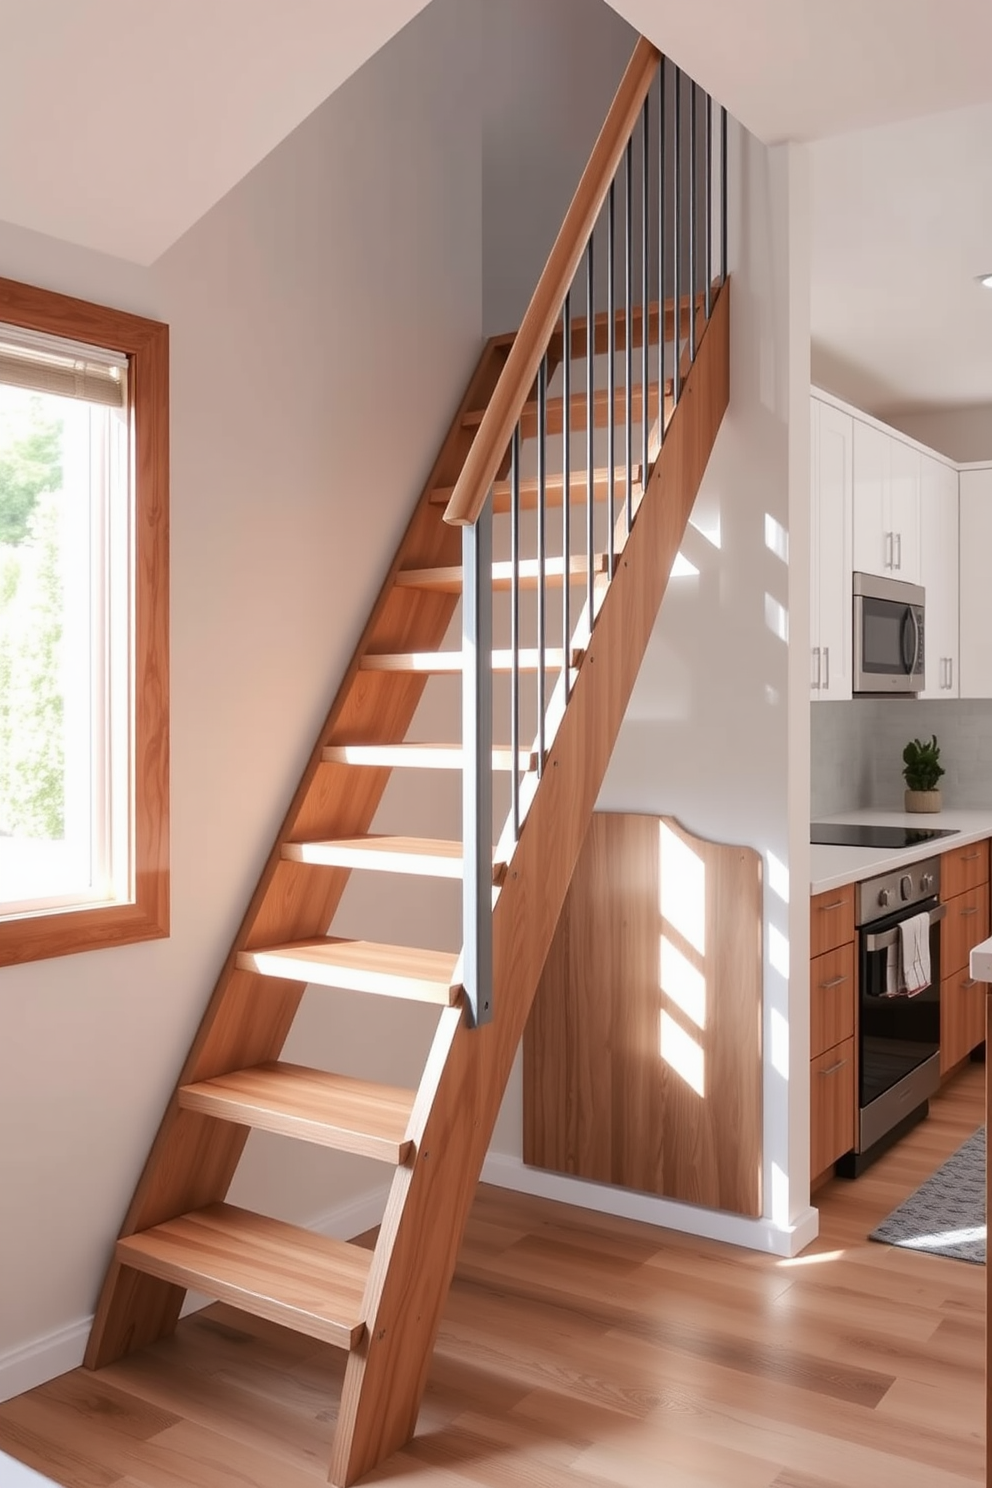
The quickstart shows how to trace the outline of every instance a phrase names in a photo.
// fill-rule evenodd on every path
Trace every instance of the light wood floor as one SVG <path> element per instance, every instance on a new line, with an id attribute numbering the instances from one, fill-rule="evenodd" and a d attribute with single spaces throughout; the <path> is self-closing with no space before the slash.
<path id="1" fill-rule="evenodd" d="M 929 1120 L 854 1184 L 835 1181 L 819 1192 L 822 1236 L 800 1259 L 787 1262 L 484 1187 L 477 1198 L 437 1348 L 416 1441 L 368 1481 L 453 1487 L 552 1488 L 958 1488 L 984 1483 L 983 1268 L 866 1243 L 866 1233 L 966 1138 L 983 1117 L 984 1066 L 969 1066 L 934 1102 Z M 334 1351 L 218 1305 L 181 1323 L 176 1337 L 96 1376 L 77 1371 L 0 1407 L 0 1448 L 70 1488 L 313 1488 L 324 1481 L 343 1364 Z"/>

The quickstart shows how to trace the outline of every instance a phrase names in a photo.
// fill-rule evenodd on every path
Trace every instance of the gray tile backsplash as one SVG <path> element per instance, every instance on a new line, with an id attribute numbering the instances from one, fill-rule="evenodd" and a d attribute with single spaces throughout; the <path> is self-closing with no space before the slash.
<path id="1" fill-rule="evenodd" d="M 857 699 L 849 702 L 817 702 L 811 705 L 811 814 L 814 819 L 860 807 L 902 810 L 904 783 L 902 776 L 902 749 L 909 738 L 937 736 L 946 773 L 941 782 L 944 805 L 949 808 L 992 808 L 992 700 Z"/>

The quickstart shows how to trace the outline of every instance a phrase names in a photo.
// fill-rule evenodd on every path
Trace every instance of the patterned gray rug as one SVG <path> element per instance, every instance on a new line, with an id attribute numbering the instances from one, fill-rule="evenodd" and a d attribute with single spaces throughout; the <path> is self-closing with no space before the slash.
<path id="1" fill-rule="evenodd" d="M 985 1149 L 985 1129 L 981 1126 L 933 1175 L 871 1233 L 870 1239 L 894 1245 L 980 1264 L 986 1264 Z"/>

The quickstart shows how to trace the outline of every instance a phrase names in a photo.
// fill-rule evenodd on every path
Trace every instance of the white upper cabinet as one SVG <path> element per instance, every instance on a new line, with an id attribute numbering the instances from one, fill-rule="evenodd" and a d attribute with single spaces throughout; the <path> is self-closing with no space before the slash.
<path id="1" fill-rule="evenodd" d="M 811 696 L 812 700 L 852 698 L 852 434 L 854 421 L 850 415 L 814 398 L 811 403 Z"/>
<path id="2" fill-rule="evenodd" d="M 992 698 L 992 624 L 989 617 L 989 554 L 992 549 L 992 468 L 960 471 L 960 697 Z"/>
<path id="3" fill-rule="evenodd" d="M 925 640 L 926 682 L 921 696 L 925 698 L 958 697 L 960 682 L 959 647 L 959 596 L 958 573 L 959 532 L 958 471 L 927 455 L 920 455 L 921 578 L 926 594 Z"/>
<path id="4" fill-rule="evenodd" d="M 920 501 L 921 459 L 919 451 L 892 435 L 855 419 L 853 429 L 853 477 L 854 481 L 853 546 L 853 569 L 918 584 L 921 580 Z"/>

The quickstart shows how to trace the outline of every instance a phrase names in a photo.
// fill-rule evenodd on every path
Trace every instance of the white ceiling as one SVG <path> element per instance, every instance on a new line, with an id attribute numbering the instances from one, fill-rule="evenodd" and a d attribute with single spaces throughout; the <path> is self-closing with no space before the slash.
<path id="1" fill-rule="evenodd" d="M 988 0 L 638 0 L 609 0 L 614 9 L 663 48 L 764 141 L 833 139 L 814 146 L 813 332 L 825 364 L 836 368 L 846 396 L 879 410 L 942 402 L 959 404 L 992 401 L 992 293 L 976 291 L 971 278 L 992 266 L 992 222 L 987 147 L 992 141 L 992 3 Z M 152 262 L 424 5 L 425 0 L 42 0 L 0 0 L 3 81 L 0 90 L 0 219 L 144 264 Z M 938 112 L 940 121 L 897 125 Z"/>

